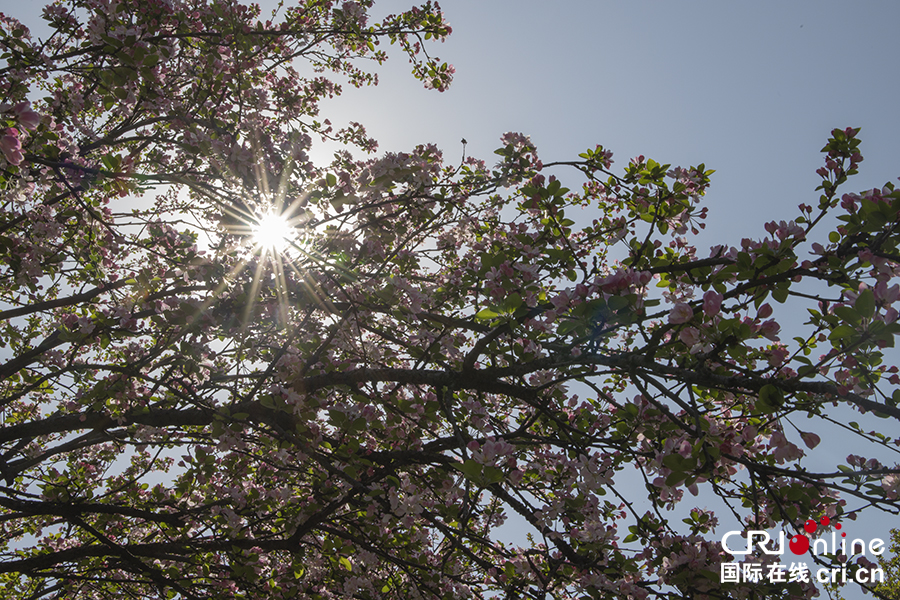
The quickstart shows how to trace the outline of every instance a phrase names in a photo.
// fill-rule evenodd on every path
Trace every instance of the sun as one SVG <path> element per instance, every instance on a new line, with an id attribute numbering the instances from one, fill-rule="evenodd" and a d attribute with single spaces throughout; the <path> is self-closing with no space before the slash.
<path id="1" fill-rule="evenodd" d="M 286 215 L 270 212 L 261 217 L 253 227 L 253 240 L 256 247 L 265 251 L 280 254 L 287 250 L 291 241 L 296 234 L 294 229 Z"/>

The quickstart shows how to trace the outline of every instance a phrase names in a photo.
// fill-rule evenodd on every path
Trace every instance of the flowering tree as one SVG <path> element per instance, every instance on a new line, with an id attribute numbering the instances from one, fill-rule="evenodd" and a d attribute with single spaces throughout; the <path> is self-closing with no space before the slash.
<path id="1" fill-rule="evenodd" d="M 890 533 L 891 549 L 895 555 L 889 559 L 881 557 L 878 560 L 878 565 L 885 573 L 884 581 L 875 585 L 874 591 L 882 597 L 891 598 L 897 598 L 900 594 L 900 529 L 891 529 Z M 836 586 L 831 587 L 837 593 L 833 596 L 839 600 L 844 600 Z"/>
<path id="2" fill-rule="evenodd" d="M 0 21 L 3 132 L 0 138 L 0 308 L 3 352 L 0 439 L 0 598 L 686 598 L 809 598 L 816 581 L 722 582 L 719 565 L 735 560 L 721 545 L 722 530 L 779 528 L 793 535 L 808 518 L 850 519 L 863 507 L 895 512 L 900 486 L 896 440 L 877 430 L 896 427 L 898 370 L 884 361 L 897 333 L 899 192 L 891 185 L 857 195 L 837 191 L 861 162 L 856 129 L 835 130 L 827 144 L 819 196 L 790 222 L 768 223 L 758 237 L 700 252 L 689 242 L 707 214 L 700 204 L 712 173 L 703 165 L 678 169 L 639 156 L 614 173 L 610 152 L 598 146 L 570 162 L 542 163 L 527 136 L 506 133 L 494 167 L 472 158 L 449 165 L 435 146 L 360 160 L 351 154 L 376 148 L 358 123 L 338 130 L 317 114 L 320 99 L 376 81 L 365 60 L 384 61 L 381 42 L 399 45 L 426 86 L 443 90 L 453 71 L 422 46 L 451 32 L 435 3 L 369 25 L 370 2 L 305 1 L 269 21 L 236 2 L 73 0 L 44 9 L 54 35 L 38 42 L 12 17 Z M 838 467 L 822 469 L 803 456 L 837 425 L 853 453 Z M 315 138 L 345 143 L 330 165 L 315 166 L 307 154 Z M 783 344 L 776 315 L 796 315 L 805 307 L 804 333 Z M 511 515 L 530 531 L 528 543 L 505 542 L 497 529 Z M 548 172 L 572 178 L 574 191 Z"/>

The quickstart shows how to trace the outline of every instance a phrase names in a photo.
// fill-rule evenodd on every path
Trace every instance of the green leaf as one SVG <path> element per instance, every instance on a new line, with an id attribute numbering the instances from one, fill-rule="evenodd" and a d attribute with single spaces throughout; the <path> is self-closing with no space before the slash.
<path id="1" fill-rule="evenodd" d="M 864 289 L 859 295 L 854 305 L 854 307 L 859 314 L 864 318 L 870 318 L 874 315 L 875 309 L 875 301 L 874 294 L 871 289 Z"/>
<path id="2" fill-rule="evenodd" d="M 683 470 L 684 466 L 684 459 L 678 454 L 669 454 L 664 457 L 662 461 L 663 465 L 667 467 L 673 471 L 678 471 Z"/>
<path id="3" fill-rule="evenodd" d="M 855 330 L 849 326 L 845 325 L 840 325 L 834 329 L 829 336 L 829 340 L 838 340 L 848 338 L 854 334 Z"/>
<path id="4" fill-rule="evenodd" d="M 486 484 L 498 483 L 504 479 L 504 475 L 502 470 L 500 468 L 488 465 L 485 465 L 482 472 Z"/>
<path id="5" fill-rule="evenodd" d="M 482 480 L 482 476 L 483 466 L 475 461 L 469 459 L 464 462 L 456 464 L 456 468 L 464 474 L 467 479 L 480 484 Z"/>
<path id="6" fill-rule="evenodd" d="M 478 320 L 487 320 L 495 318 L 499 316 L 499 314 L 493 310 L 486 308 L 478 312 L 474 317 Z"/>
<path id="7" fill-rule="evenodd" d="M 768 384 L 761 388 L 758 397 L 759 400 L 756 405 L 758 410 L 765 413 L 769 413 L 774 412 L 782 407 L 784 403 L 784 399 L 782 391 L 774 385 Z"/>
<path id="8" fill-rule="evenodd" d="M 557 330 L 557 335 L 564 336 L 584 327 L 584 323 L 580 320 L 570 319 L 562 322 L 558 325 Z"/>
<path id="9" fill-rule="evenodd" d="M 674 471 L 666 477 L 665 484 L 668 486 L 673 486 L 684 480 L 686 476 L 684 472 Z"/>
<path id="10" fill-rule="evenodd" d="M 800 378 L 809 377 L 815 376 L 819 370 L 813 365 L 805 365 L 798 368 L 798 375 Z"/>
<path id="11" fill-rule="evenodd" d="M 860 323 L 861 317 L 857 311 L 850 307 L 841 305 L 834 308 L 834 313 L 840 317 L 845 321 L 854 324 L 854 325 Z"/>
<path id="12" fill-rule="evenodd" d="M 627 297 L 621 296 L 611 296 L 608 300 L 608 305 L 611 310 L 617 311 L 630 305 L 630 303 Z"/>
<path id="13" fill-rule="evenodd" d="M 513 292 L 504 300 L 502 308 L 503 308 L 504 312 L 513 312 L 520 307 L 524 303 L 519 293 Z"/>
<path id="14" fill-rule="evenodd" d="M 895 389 L 893 392 L 891 397 L 887 400 L 887 404 L 897 407 L 900 402 L 900 389 Z"/>

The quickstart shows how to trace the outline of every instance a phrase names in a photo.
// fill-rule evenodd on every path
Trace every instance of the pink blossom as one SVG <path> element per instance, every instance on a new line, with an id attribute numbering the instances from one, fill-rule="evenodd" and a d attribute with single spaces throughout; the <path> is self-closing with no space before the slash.
<path id="1" fill-rule="evenodd" d="M 695 345 L 699 343 L 699 332 L 696 328 L 692 327 L 688 327 L 681 330 L 679 334 L 679 338 L 682 343 L 689 347 L 693 347 Z"/>
<path id="2" fill-rule="evenodd" d="M 893 474 L 888 474 L 882 480 L 882 487 L 886 493 L 886 497 L 893 500 L 898 497 L 900 490 L 900 476 Z"/>
<path id="3" fill-rule="evenodd" d="M 703 310 L 706 315 L 711 317 L 716 315 L 720 312 L 722 303 L 724 296 L 713 290 L 709 290 L 704 294 L 703 301 Z"/>
<path id="4" fill-rule="evenodd" d="M 673 307 L 668 316 L 669 323 L 674 324 L 679 324 L 689 322 L 693 317 L 693 309 L 687 303 L 678 303 Z"/>
<path id="5" fill-rule="evenodd" d="M 518 469 L 514 469 L 509 473 L 508 477 L 510 484 L 514 486 L 521 484 L 524 476 L 524 472 Z"/>
<path id="6" fill-rule="evenodd" d="M 17 104 L 13 107 L 13 111 L 16 116 L 18 123 L 22 125 L 23 128 L 30 130 L 36 129 L 41 120 L 41 115 L 32 110 L 31 107 L 30 102 L 24 101 Z"/>
<path id="7" fill-rule="evenodd" d="M 79 332 L 84 335 L 88 335 L 95 329 L 95 325 L 90 317 L 86 317 L 77 318 L 77 323 L 79 327 Z"/>
<path id="8" fill-rule="evenodd" d="M 501 136 L 501 140 L 505 146 L 512 145 L 514 148 L 519 149 L 532 150 L 534 147 L 530 139 L 530 137 L 517 132 L 507 132 Z"/>
<path id="9" fill-rule="evenodd" d="M 566 306 L 570 302 L 569 296 L 567 291 L 562 291 L 560 294 L 554 297 L 550 301 L 554 308 L 558 311 Z"/>
<path id="10" fill-rule="evenodd" d="M 856 200 L 860 197 L 855 194 L 843 194 L 841 201 L 841 207 L 848 211 L 855 211 L 857 207 Z"/>
<path id="11" fill-rule="evenodd" d="M 626 270 L 620 270 L 596 282 L 604 292 L 614 294 L 629 287 L 630 279 Z"/>
<path id="12" fill-rule="evenodd" d="M 895 284 L 889 288 L 884 281 L 880 281 L 875 286 L 873 291 L 876 299 L 878 302 L 884 305 L 890 305 L 900 299 L 900 284 Z"/>
<path id="13" fill-rule="evenodd" d="M 800 432 L 801 437 L 804 443 L 808 448 L 812 449 L 816 447 L 821 442 L 821 438 L 817 434 L 810 432 Z"/>
<path id="14" fill-rule="evenodd" d="M 14 128 L 8 128 L 0 138 L 0 150 L 8 162 L 13 165 L 17 165 L 21 163 L 24 157 L 21 151 L 21 142 L 18 137 L 18 130 Z"/>
<path id="15" fill-rule="evenodd" d="M 779 464 L 789 461 L 797 460 L 803 456 L 803 451 L 794 444 L 788 441 L 782 432 L 775 431 L 771 437 L 768 446 L 773 451 L 773 455 Z"/>
<path id="16" fill-rule="evenodd" d="M 757 317 L 761 319 L 765 319 L 769 317 L 773 313 L 773 309 L 770 304 L 766 303 L 759 307 Z"/>
<path id="17" fill-rule="evenodd" d="M 778 335 L 777 335 L 780 330 L 780 325 L 776 321 L 772 320 L 766 320 L 760 327 L 760 332 L 763 336 L 772 341 L 778 341 L 779 339 Z"/>
<path id="18" fill-rule="evenodd" d="M 787 358 L 789 354 L 788 350 L 783 344 L 778 344 L 768 350 L 769 354 L 767 360 L 770 366 L 775 367 L 781 366 Z"/>

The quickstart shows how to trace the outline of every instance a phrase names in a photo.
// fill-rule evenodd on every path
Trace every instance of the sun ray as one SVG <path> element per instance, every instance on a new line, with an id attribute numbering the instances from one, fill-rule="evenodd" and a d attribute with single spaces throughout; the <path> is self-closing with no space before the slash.
<path id="1" fill-rule="evenodd" d="M 250 288 L 247 292 L 247 297 L 244 309 L 242 323 L 242 329 L 250 323 L 250 319 L 256 299 L 262 284 L 262 277 L 266 270 L 266 261 L 262 260 L 257 262 L 253 275 Z"/>
<path id="2" fill-rule="evenodd" d="M 281 324 L 288 325 L 289 309 L 287 287 L 287 283 L 284 268 L 284 263 L 277 254 L 274 258 L 275 276 L 275 285 L 277 301 L 278 314 Z"/>

